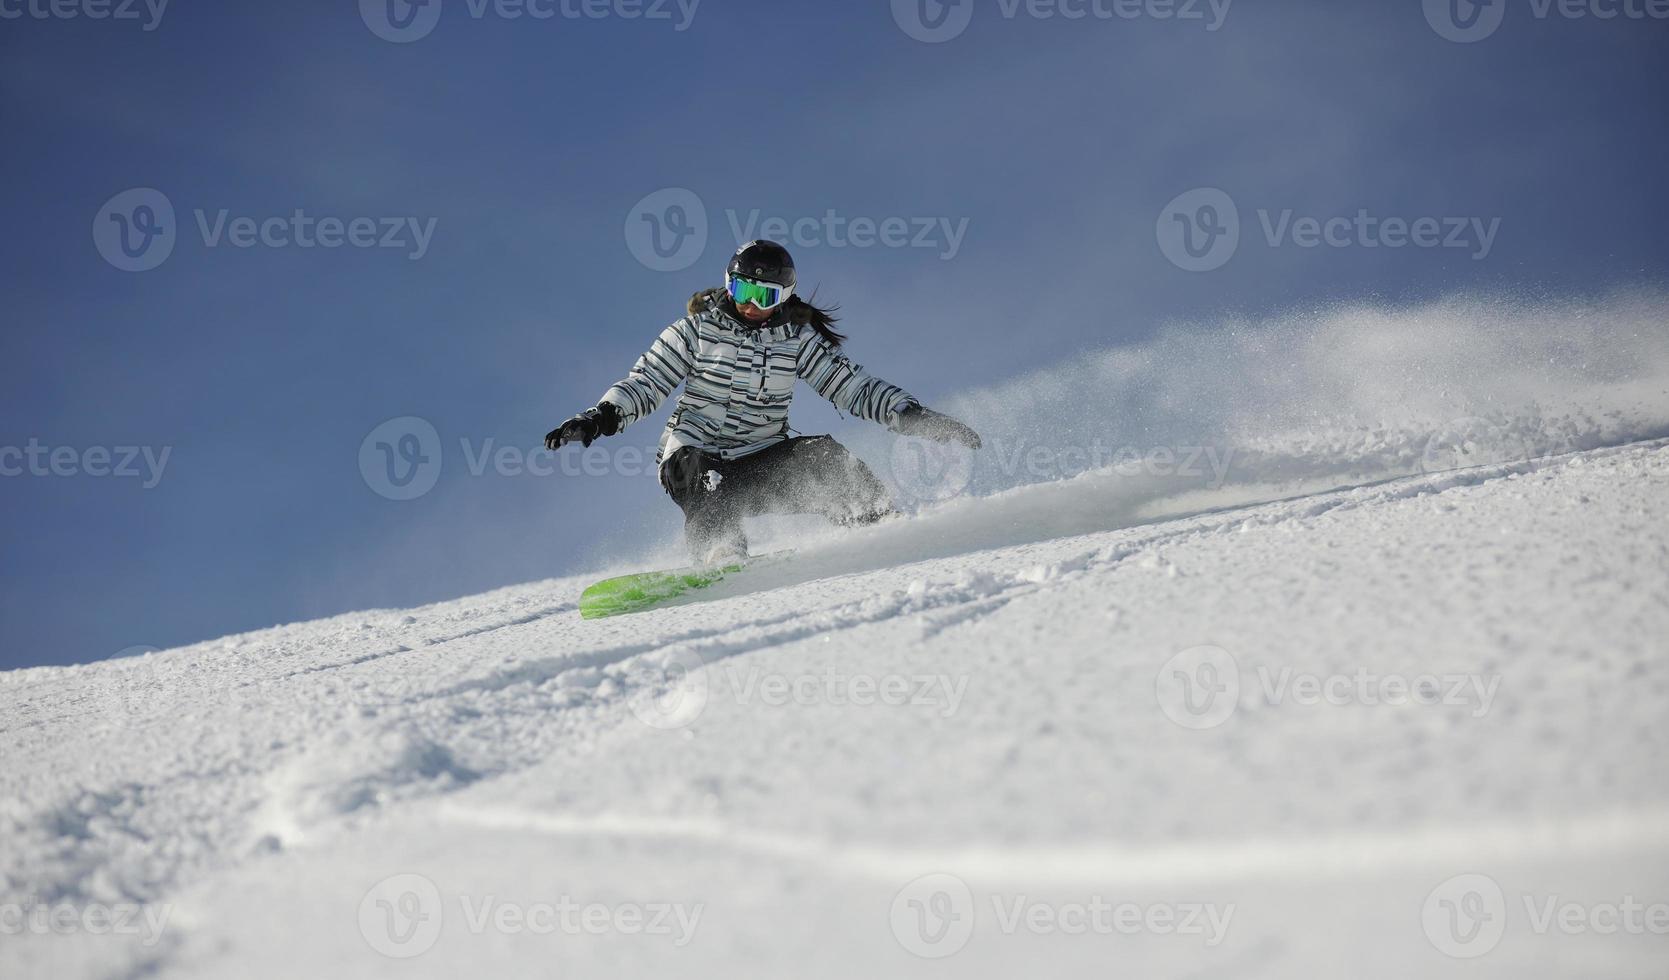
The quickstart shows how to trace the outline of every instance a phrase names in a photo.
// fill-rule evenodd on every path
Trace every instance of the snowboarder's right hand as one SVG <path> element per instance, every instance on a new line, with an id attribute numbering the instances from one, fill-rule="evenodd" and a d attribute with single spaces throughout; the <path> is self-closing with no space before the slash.
<path id="1" fill-rule="evenodd" d="M 545 436 L 546 449 L 554 451 L 569 443 L 578 441 L 587 448 L 600 436 L 615 434 L 618 429 L 619 416 L 617 406 L 605 401 L 598 406 L 572 417 Z"/>
<path id="2" fill-rule="evenodd" d="M 545 442 L 547 450 L 556 450 L 569 443 L 579 441 L 587 448 L 599 436 L 598 425 L 595 419 L 582 414 L 569 419 L 546 435 Z"/>

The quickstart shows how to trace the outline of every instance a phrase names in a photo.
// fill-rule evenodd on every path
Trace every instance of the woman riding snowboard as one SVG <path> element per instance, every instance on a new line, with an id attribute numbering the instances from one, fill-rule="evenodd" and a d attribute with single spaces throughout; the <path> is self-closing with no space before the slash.
<path id="1" fill-rule="evenodd" d="M 666 328 L 624 379 L 610 387 L 596 406 L 564 422 L 545 437 L 548 450 L 576 441 L 586 446 L 654 412 L 681 382 L 686 386 L 659 442 L 660 481 L 685 514 L 687 539 L 693 559 L 702 564 L 721 565 L 747 556 L 743 517 L 763 514 L 818 513 L 841 525 L 870 524 L 894 512 L 887 489 L 870 469 L 830 436 L 790 437 L 787 417 L 796 379 L 803 379 L 839 409 L 887 426 L 895 432 L 979 448 L 981 438 L 964 423 L 924 408 L 906 391 L 864 372 L 839 350 L 845 337 L 833 329 L 834 315 L 795 295 L 796 271 L 788 250 L 772 241 L 754 241 L 742 247 L 729 262 L 724 288 L 697 292 L 688 303 L 688 315 Z"/>

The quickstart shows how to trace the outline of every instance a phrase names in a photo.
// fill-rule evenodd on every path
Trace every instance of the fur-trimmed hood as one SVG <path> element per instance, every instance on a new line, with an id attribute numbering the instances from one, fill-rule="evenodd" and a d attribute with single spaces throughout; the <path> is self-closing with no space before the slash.
<path id="1" fill-rule="evenodd" d="M 761 324 L 749 324 L 738 312 L 725 290 L 721 288 L 712 288 L 695 292 L 687 305 L 689 315 L 694 316 L 710 311 L 716 311 L 747 327 L 810 326 L 833 347 L 839 347 L 845 339 L 844 335 L 834 330 L 833 325 L 838 319 L 833 313 L 833 308 L 825 309 L 794 295 L 768 320 Z"/>

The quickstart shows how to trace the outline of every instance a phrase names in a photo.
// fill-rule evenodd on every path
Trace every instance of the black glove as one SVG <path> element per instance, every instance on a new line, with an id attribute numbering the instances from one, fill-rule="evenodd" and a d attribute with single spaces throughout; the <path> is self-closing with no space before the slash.
<path id="1" fill-rule="evenodd" d="M 918 404 L 911 404 L 899 412 L 896 431 L 904 435 L 924 438 L 939 442 L 955 442 L 976 450 L 981 448 L 982 442 L 978 434 L 968 426 L 952 417 L 935 412 Z"/>
<path id="2" fill-rule="evenodd" d="M 546 435 L 545 440 L 546 450 L 556 450 L 569 443 L 580 441 L 587 449 L 598 437 L 616 434 L 619 429 L 619 412 L 617 407 L 609 402 L 602 402 L 597 406 L 571 418 Z"/>

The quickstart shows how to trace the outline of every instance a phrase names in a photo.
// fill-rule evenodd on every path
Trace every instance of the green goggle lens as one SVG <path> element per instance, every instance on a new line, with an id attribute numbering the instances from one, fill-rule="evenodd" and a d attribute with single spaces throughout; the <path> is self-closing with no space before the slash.
<path id="1" fill-rule="evenodd" d="M 738 305 L 750 303 L 762 309 L 771 309 L 779 305 L 787 298 L 788 290 L 776 284 L 753 281 L 737 276 L 732 276 L 729 283 L 729 293 L 734 302 Z"/>

